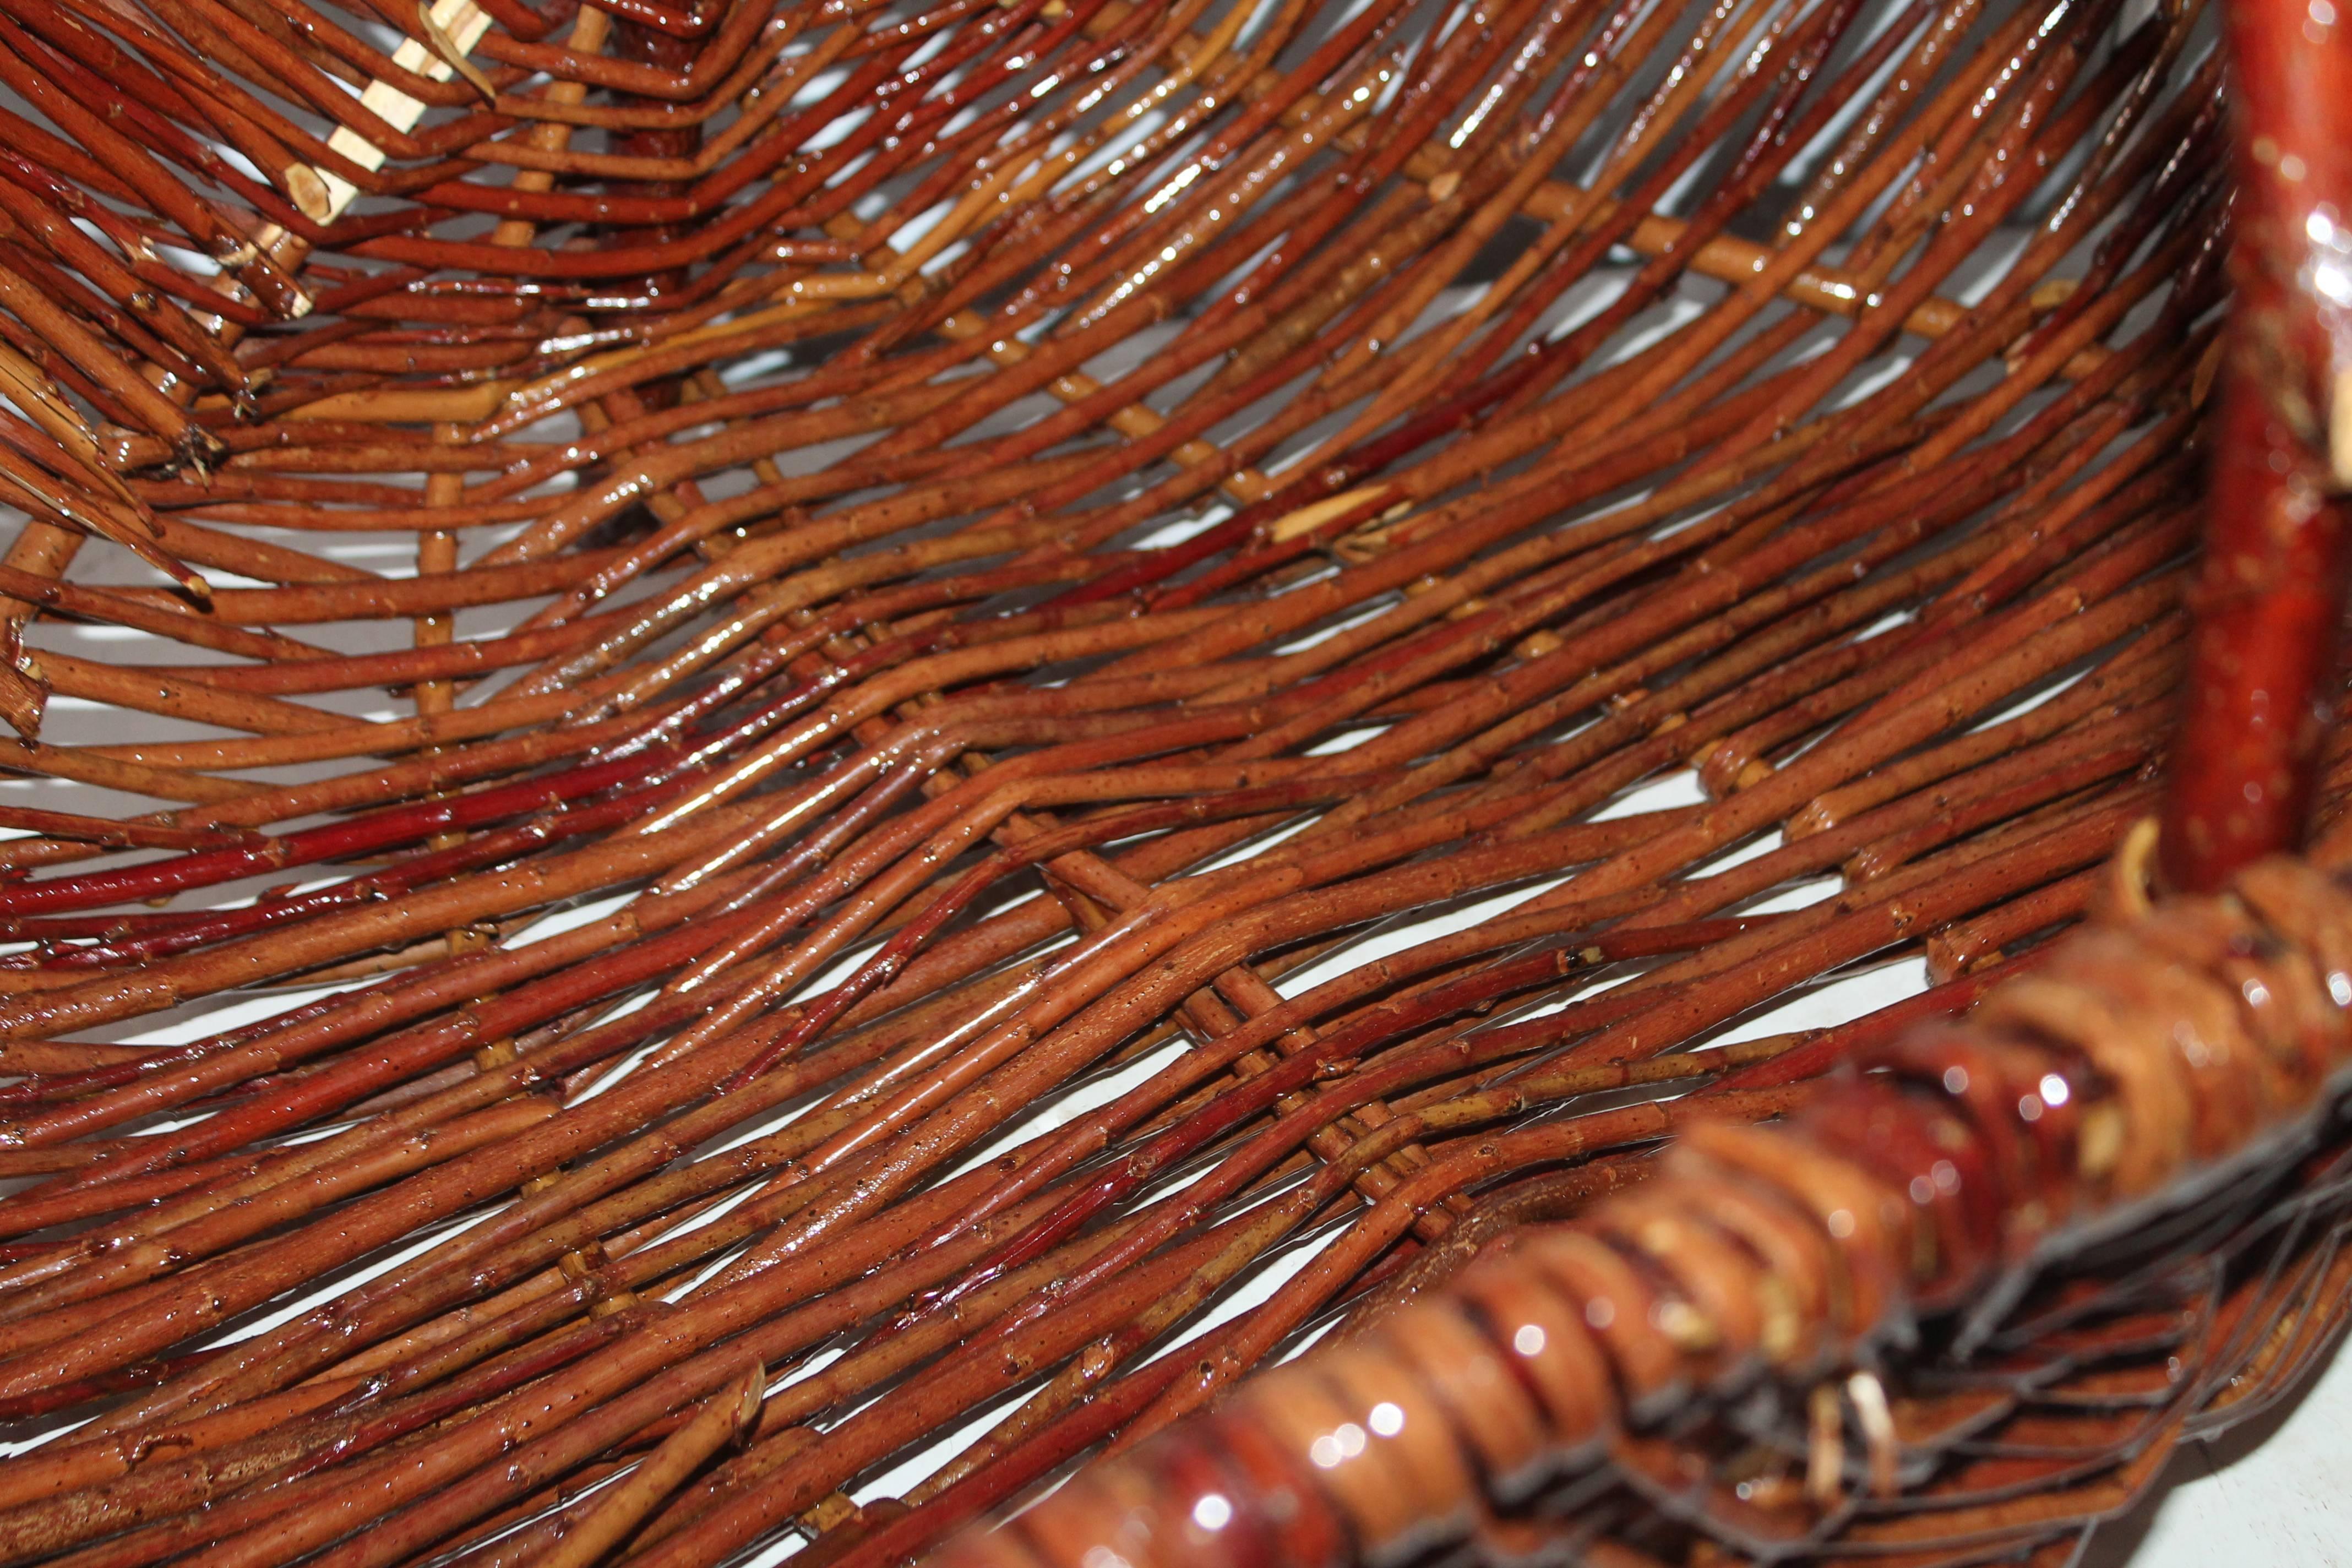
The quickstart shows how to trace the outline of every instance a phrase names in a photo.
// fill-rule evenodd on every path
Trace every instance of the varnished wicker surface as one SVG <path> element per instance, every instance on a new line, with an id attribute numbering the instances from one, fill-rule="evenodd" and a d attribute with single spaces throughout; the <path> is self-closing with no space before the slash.
<path id="1" fill-rule="evenodd" d="M 27 1424 L 95 1423 L 0 1469 L 0 1550 L 78 1563 L 520 1562 L 572 1535 L 583 1561 L 735 1562 L 793 1532 L 851 1550 L 895 1461 L 959 1433 L 964 1457 L 898 1486 L 916 1511 L 868 1554 L 916 1550 L 1145 1412 L 1180 1362 L 1150 1357 L 1328 1245 L 1281 1301 L 1213 1331 L 1234 1373 L 1491 1222 L 1627 1181 L 1696 1100 L 1764 1118 L 1899 1020 L 1958 1008 L 2083 906 L 2122 830 L 2148 811 L 2177 675 L 2229 231 L 2220 71 L 2200 12 L 2066 5 L 1072 4 L 439 9 L 4 0 L 0 473 L 27 521 L 6 555 L 9 811 L 0 913 L 17 946 L 0 979 L 0 1173 L 22 1185 L 0 1218 L 0 1407 Z M 1842 1032 L 1707 1048 L 1775 999 L 1923 948 L 1942 990 Z M 2287 1250 L 2275 1387 L 2328 1340 L 2321 1225 Z M 2081 1485 L 2131 1489 L 2158 1450 L 2107 1437 Z M 1400 944 L 1394 931 L 1478 899 L 1498 911 L 1460 936 Z M 1622 805 L 1695 761 L 1697 805 Z M 745 1450 L 711 1469 L 750 1382 L 765 1382 Z"/>

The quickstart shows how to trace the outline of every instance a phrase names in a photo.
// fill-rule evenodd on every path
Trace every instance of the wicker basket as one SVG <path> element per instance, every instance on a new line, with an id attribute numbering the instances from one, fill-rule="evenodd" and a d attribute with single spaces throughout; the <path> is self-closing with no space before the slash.
<path id="1" fill-rule="evenodd" d="M 2181 747 L 2166 874 L 2214 897 L 2147 912 L 2146 836 L 2194 639 L 2187 604 L 2210 447 L 2334 516 L 2325 388 L 2267 314 L 2224 370 L 2230 235 L 2273 212 L 2232 184 L 2219 27 L 2197 6 L 1768 0 L 1313 5 L 1294 0 L 556 1 L 0 0 L 0 500 L 19 521 L 0 570 L 0 1411 L 26 1447 L 0 1468 L 0 1563 L 720 1564 L 793 1543 L 880 1568 L 1192 1411 L 1335 1323 L 1344 1341 L 954 1554 L 1081 1568 L 1397 1558 L 1444 1548 L 1616 1564 L 1824 1556 L 2053 1563 L 2157 1480 L 2175 1443 L 2281 1398 L 2333 1343 L 2348 1300 L 2328 1106 L 2340 1085 L 2336 894 L 2225 878 L 2316 823 L 2311 864 L 2339 860 L 2352 752 L 2318 724 L 2266 738 L 2293 784 L 2214 807 L 2262 771 L 2237 695 Z M 2168 1131 L 2096 1051 L 2047 1063 L 2105 1151 L 2062 1214 L 2000 1189 L 1999 1259 L 1944 1252 L 1817 1347 L 1740 1355 L 1732 1317 L 1638 1257 L 1679 1190 L 1777 1193 L 1773 1150 L 1849 1151 L 1896 1059 L 1956 1072 L 1970 1037 L 1913 1035 L 2028 969 L 2049 989 L 2131 970 L 2196 972 L 2148 1008 L 2234 1008 L 2240 954 L 2163 947 L 2231 920 L 2279 993 L 2337 1031 L 2234 1121 Z M 1548 1405 L 1541 1465 L 1477 1425 L 1551 1375 L 1495 1349 L 1508 1298 L 1601 1320 L 1591 1270 L 1625 1267 L 1645 1327 L 1599 1362 L 1622 1407 L 1590 1433 Z M 2332 696 L 2333 532 L 2266 587 L 2259 619 Z"/>

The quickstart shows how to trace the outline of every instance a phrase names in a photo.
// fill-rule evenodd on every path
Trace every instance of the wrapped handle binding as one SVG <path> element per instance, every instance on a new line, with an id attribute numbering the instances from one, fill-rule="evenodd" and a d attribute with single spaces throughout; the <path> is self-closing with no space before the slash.
<path id="1" fill-rule="evenodd" d="M 2179 898 L 2067 937 L 2035 972 L 1995 989 L 1969 1021 L 1916 1030 L 1858 1064 L 1780 1128 L 1700 1122 L 1683 1133 L 1653 1179 L 1566 1224 L 1524 1229 L 1364 1334 L 1252 1379 L 1224 1406 L 1163 1430 L 1124 1457 L 1095 1465 L 1001 1529 L 967 1531 L 931 1559 L 942 1568 L 1324 1568 L 1393 1563 L 1466 1536 L 1489 1513 L 1605 1460 L 1627 1440 L 1771 1384 L 1791 1393 L 1905 1352 L 1924 1316 L 1997 1312 L 2034 1266 L 2302 1147 L 2352 1062 L 2352 889 L 2302 860 L 2272 857 L 2243 868 L 2221 895 Z M 1856 1405 L 1877 1486 L 1895 1480 L 1866 1384 Z"/>

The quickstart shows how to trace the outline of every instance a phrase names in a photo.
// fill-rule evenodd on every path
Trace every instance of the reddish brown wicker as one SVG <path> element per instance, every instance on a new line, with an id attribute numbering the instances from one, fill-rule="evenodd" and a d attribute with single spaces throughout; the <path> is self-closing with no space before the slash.
<path id="1" fill-rule="evenodd" d="M 1307 5 L 1302 0 L 657 1 L 0 0 L 0 501 L 24 519 L 0 568 L 0 1416 L 37 1445 L 0 1463 L 0 1562 L 198 1565 L 747 1562 L 782 1542 L 883 1568 L 1115 1449 L 1016 1524 L 943 1549 L 1008 1568 L 1325 1568 L 1462 1547 L 1501 1560 L 2050 1562 L 2154 1483 L 2175 1443 L 2283 1396 L 2335 1342 L 2347 1303 L 2338 1101 L 2352 991 L 2339 691 L 2342 214 L 2352 213 L 2352 45 L 2318 5 L 2167 5 L 1755 0 Z M 1924 994 L 1776 1031 L 1769 1012 L 1867 969 L 1926 959 Z M 1246 1379 L 1335 1321 L 1344 1343 Z"/>

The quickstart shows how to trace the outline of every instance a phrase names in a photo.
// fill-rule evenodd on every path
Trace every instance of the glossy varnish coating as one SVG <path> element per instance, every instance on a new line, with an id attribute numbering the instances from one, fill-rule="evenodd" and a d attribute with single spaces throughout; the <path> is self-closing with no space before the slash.
<path id="1" fill-rule="evenodd" d="M 1652 1178 L 1566 1224 L 1510 1231 L 1442 1288 L 1376 1318 L 1368 1330 L 1249 1381 L 1228 1400 L 1100 1463 L 1007 1523 L 959 1536 L 930 1561 L 993 1568 L 1087 1563 L 1102 1552 L 1138 1567 L 1396 1562 L 1477 1533 L 1491 1554 L 1508 1560 L 1511 1537 L 1481 1529 L 1578 1475 L 1622 1466 L 1642 1484 L 1664 1434 L 1687 1443 L 1683 1511 L 1706 1521 L 1705 1468 L 1737 1456 L 1692 1413 L 1772 1388 L 1794 1410 L 1850 1371 L 1905 1363 L 1937 1320 L 2016 1300 L 2004 1278 L 2049 1268 L 2126 1215 L 2150 1226 L 2201 1183 L 2307 1152 L 2352 1058 L 2352 892 L 2303 861 L 2273 857 L 2247 866 L 2219 896 L 2180 897 L 2063 939 L 2032 973 L 1994 988 L 1966 1022 L 1931 1025 L 1869 1051 L 1779 1127 L 1688 1121 Z M 1843 1446 L 1832 1428 L 1829 1468 L 1812 1461 L 1812 1507 L 1779 1509 L 1782 1552 L 1826 1543 L 1847 1523 Z M 1897 1479 L 1882 1394 L 1859 1393 L 1854 1482 L 1891 1490 Z M 2030 1498 L 1994 1521 L 1995 1533 L 2027 1542 L 2052 1521 Z M 1759 1521 L 1727 1497 L 1718 1524 L 1737 1541 Z"/>
<path id="2" fill-rule="evenodd" d="M 2237 176 L 2232 312 L 2189 676 L 2164 825 L 2163 869 L 2175 886 L 2209 891 L 2247 859 L 2299 844 L 2313 808 L 2319 747 L 2336 715 L 2343 607 L 2351 556 L 2343 495 L 2352 488 L 2352 40 L 2332 4 L 2257 0 L 2228 8 Z"/>
<path id="3" fill-rule="evenodd" d="M 1832 1365 L 1946 1263 L 2001 1273 L 2050 1151 L 1958 1089 L 1864 1094 L 1833 1076 L 2047 958 L 2158 792 L 2183 663 L 2231 214 L 2223 68 L 2191 6 L 1477 1 L 1422 6 L 1104 0 L 436 5 L 0 0 L 0 488 L 25 521 L 0 566 L 0 763 L 15 773 L 0 877 L 0 1417 L 52 1440 L 0 1466 L 0 1557 L 79 1563 L 735 1563 L 795 1534 L 826 1558 L 904 1558 L 1078 1458 L 1199 1407 L 1350 1306 L 1369 1326 L 1507 1230 L 1620 1196 L 1536 1274 L 1480 1268 L 1497 1311 L 1564 1312 L 1573 1289 L 1632 1304 L 1404 1486 L 1350 1493 L 1408 1540 L 1559 1474 L 1549 1435 L 1601 1430 L 1607 1552 L 1706 1557 L 1673 1506 L 1678 1466 L 1716 1450 L 1634 1421 L 1693 1415 L 1804 1340 Z M 1967 1495 L 2021 1489 L 2075 1518 L 2128 1443 L 2124 1373 L 2065 1364 L 2112 1334 L 2131 1367 L 2232 1364 L 2221 1309 L 2170 1270 L 2163 1321 L 2000 1320 L 2004 1405 L 1934 1417 L 1991 1449 Z M 1784 1117 L 1879 1152 L 1821 1183 L 1898 1184 L 1970 1117 L 1960 1196 L 1920 1211 L 1881 1280 L 1836 1273 L 1806 1208 L 1719 1178 L 1753 1151 L 1723 1130 Z M 1924 1531 L 1937 1510 L 1848 1483 L 1799 1518 L 1781 1426 L 1708 1505 L 1706 1542 Z M 2161 1075 L 2082 1088 L 2203 1160 L 2303 1092 L 2287 1065 L 2182 1103 Z M 2286 1385 L 2325 1334 L 2323 1246 L 2277 1231 L 2279 1268 L 2229 1321 L 2284 1325 L 2243 1397 Z M 1865 964 L 1925 956 L 1936 988 L 1837 1027 L 1733 1039 L 1733 1027 Z M 1475 1402 L 1466 1317 L 1346 1363 L 1341 1404 L 1412 1356 L 1433 1412 Z M 2329 737 L 2312 788 L 2322 823 L 2341 824 L 2352 759 Z M 1303 1513 L 1274 1556 L 1320 1560 L 1354 1525 Z M 2079 1068 L 2059 1019 L 1997 1059 Z M 1687 1178 L 1651 1156 L 1699 1122 L 1709 1164 Z M 1689 766 L 1701 794 L 1636 796 Z M 1932 1396 L 1889 1384 L 1898 1428 Z M 1899 1484 L 1948 1482 L 1897 1449 Z"/>

